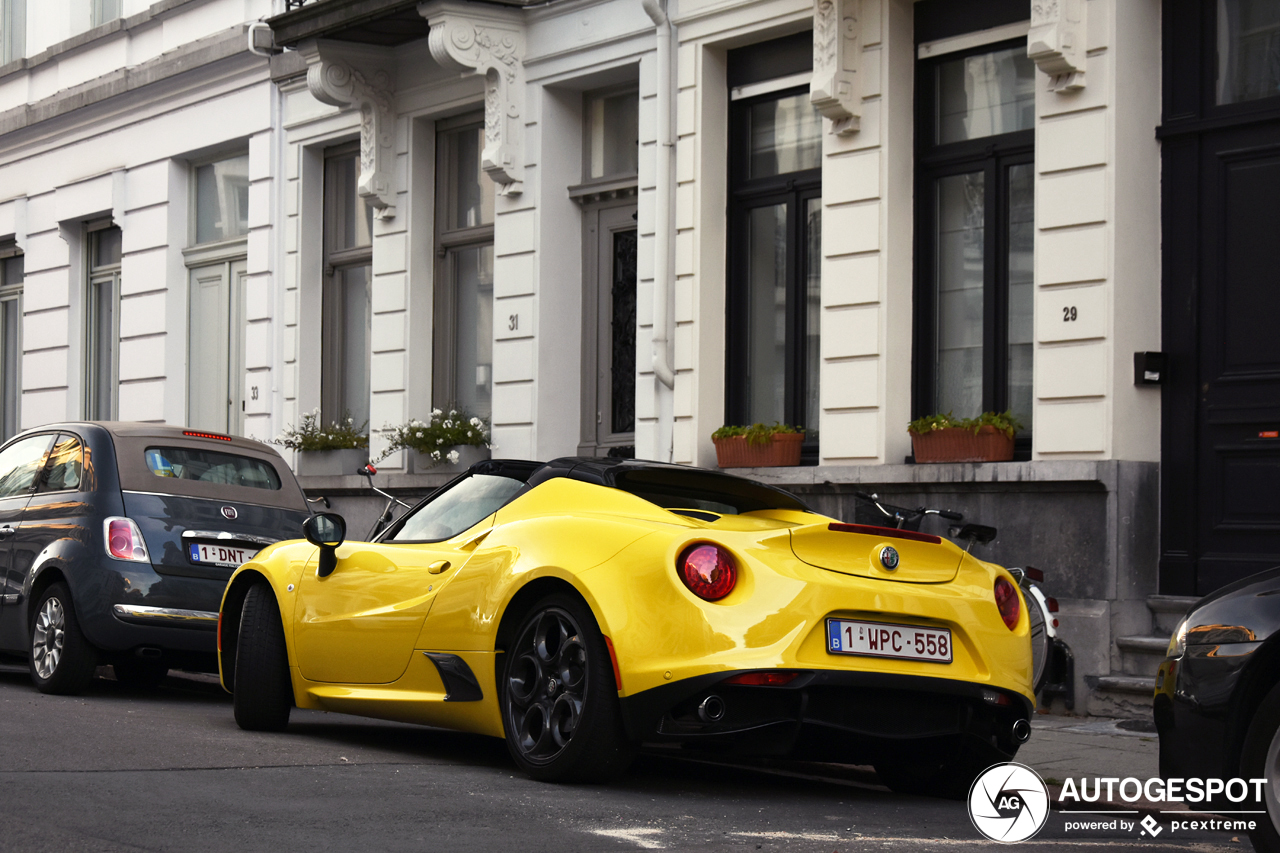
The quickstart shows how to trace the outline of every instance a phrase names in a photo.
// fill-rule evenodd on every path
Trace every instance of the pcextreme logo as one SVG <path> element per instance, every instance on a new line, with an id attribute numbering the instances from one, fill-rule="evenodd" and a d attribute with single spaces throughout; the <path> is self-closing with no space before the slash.
<path id="1" fill-rule="evenodd" d="M 1016 762 L 994 765 L 979 775 L 972 785 L 968 799 L 968 809 L 971 820 L 977 830 L 988 839 L 1002 843 L 1017 843 L 1035 836 L 1045 824 L 1050 810 L 1050 800 L 1048 790 L 1042 778 L 1032 769 Z"/>

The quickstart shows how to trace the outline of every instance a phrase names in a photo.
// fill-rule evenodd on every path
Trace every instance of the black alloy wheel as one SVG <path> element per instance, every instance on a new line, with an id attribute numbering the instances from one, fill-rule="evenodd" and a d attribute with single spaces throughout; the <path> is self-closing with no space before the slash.
<path id="1" fill-rule="evenodd" d="M 293 695 L 280 610 L 271 586 L 259 581 L 249 588 L 243 603 L 237 641 L 234 674 L 233 704 L 235 720 L 242 729 L 254 731 L 281 731 L 287 727 L 293 703 Z"/>
<path id="2" fill-rule="evenodd" d="M 622 773 L 632 761 L 636 749 L 624 735 L 609 651 L 591 613 L 579 599 L 559 594 L 540 601 L 519 626 L 516 644 L 506 652 L 500 683 L 500 698 L 507 744 L 515 762 L 532 778 L 547 781 L 606 781 Z"/>
<path id="3" fill-rule="evenodd" d="M 98 658 L 97 650 L 91 645 L 80 629 L 69 589 L 65 583 L 59 582 L 48 587 L 38 599 L 32 611 L 30 624 L 29 669 L 32 680 L 39 691 L 47 694 L 74 695 L 81 693 L 94 676 Z"/>

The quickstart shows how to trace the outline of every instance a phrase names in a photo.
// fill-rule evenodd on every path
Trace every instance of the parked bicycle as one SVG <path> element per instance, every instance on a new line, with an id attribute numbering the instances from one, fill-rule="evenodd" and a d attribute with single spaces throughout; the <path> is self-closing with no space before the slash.
<path id="1" fill-rule="evenodd" d="M 1057 635 L 1059 605 L 1056 599 L 1045 594 L 1037 584 L 1044 583 L 1044 573 L 1037 568 L 1027 566 L 1007 568 L 1022 590 L 1027 604 L 1032 652 L 1032 683 L 1037 694 L 1063 695 L 1069 711 L 1074 705 L 1071 684 L 1072 657 L 1069 648 Z M 893 528 L 918 531 L 923 520 L 932 515 L 951 522 L 962 522 L 965 516 L 957 511 L 925 507 L 907 508 L 886 503 L 875 493 L 855 492 L 854 496 L 874 508 Z M 966 554 L 976 545 L 987 545 L 998 536 L 997 528 L 978 524 L 955 525 L 948 527 L 949 537 L 964 541 Z M 1060 677 L 1050 683 L 1049 678 L 1056 670 Z"/>

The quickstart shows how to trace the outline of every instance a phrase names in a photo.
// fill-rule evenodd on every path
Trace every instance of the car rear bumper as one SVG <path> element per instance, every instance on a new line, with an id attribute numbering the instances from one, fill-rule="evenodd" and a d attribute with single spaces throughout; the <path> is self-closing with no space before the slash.
<path id="1" fill-rule="evenodd" d="M 631 738 L 646 743 L 662 742 L 755 755 L 774 755 L 868 764 L 910 750 L 963 741 L 989 748 L 991 761 L 1011 759 L 1021 744 L 1014 725 L 1025 735 L 1032 708 L 1028 699 L 1017 692 L 946 679 L 892 674 L 821 670 L 787 670 L 799 675 L 784 686 L 750 686 L 724 683 L 741 672 L 721 672 L 665 685 L 621 699 L 624 721 Z M 718 720 L 706 713 L 708 697 L 724 711 Z"/>

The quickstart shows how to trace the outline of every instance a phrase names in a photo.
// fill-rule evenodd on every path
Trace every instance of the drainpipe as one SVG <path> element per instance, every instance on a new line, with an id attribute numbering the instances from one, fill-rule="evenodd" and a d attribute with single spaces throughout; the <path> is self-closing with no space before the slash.
<path id="1" fill-rule="evenodd" d="M 641 0 L 642 8 L 655 24 L 657 79 L 657 134 L 658 154 L 656 158 L 654 298 L 652 336 L 654 374 L 668 391 L 674 388 L 675 377 L 668 355 L 668 335 L 671 280 L 672 184 L 672 163 L 675 151 L 672 123 L 672 23 L 656 0 Z M 659 451 L 669 462 L 673 453 L 672 435 L 674 423 L 673 402 L 670 393 L 663 393 L 659 388 Z"/>

